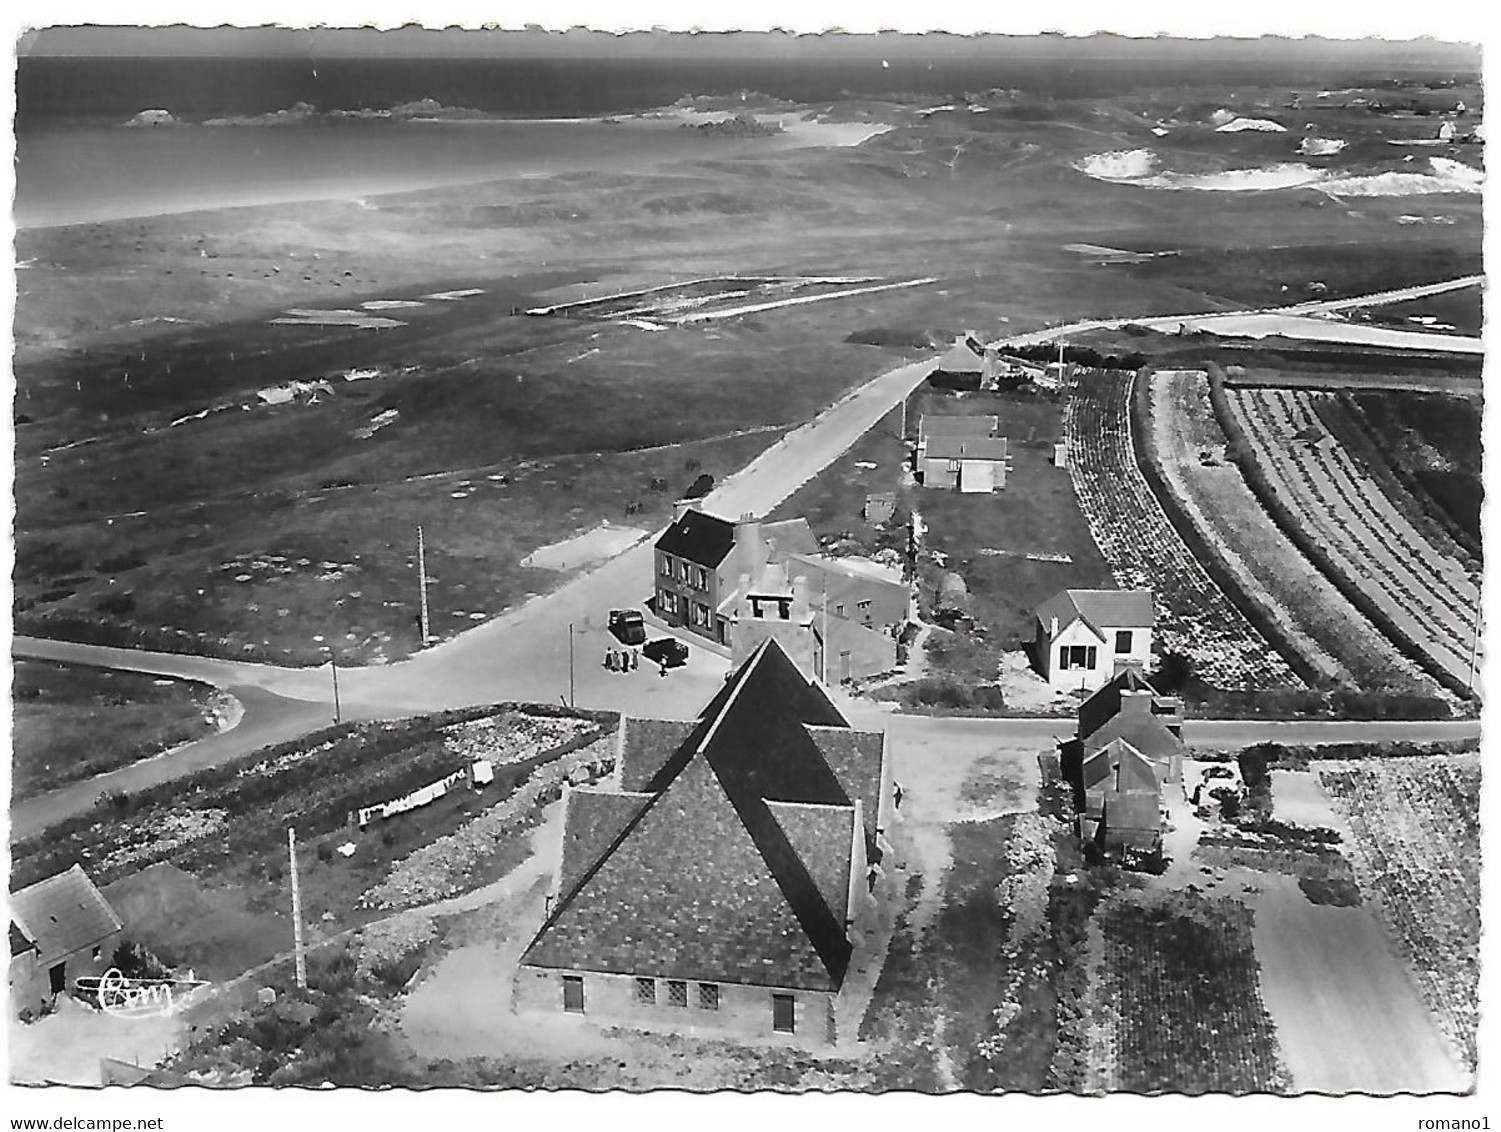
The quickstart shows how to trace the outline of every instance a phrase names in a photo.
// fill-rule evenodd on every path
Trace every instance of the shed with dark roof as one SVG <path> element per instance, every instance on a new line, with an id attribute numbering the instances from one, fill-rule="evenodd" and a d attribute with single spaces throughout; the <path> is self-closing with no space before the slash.
<path id="1" fill-rule="evenodd" d="M 67 992 L 78 977 L 97 974 L 109 961 L 123 926 L 120 918 L 78 863 L 68 869 L 10 894 L 10 985 L 14 1010 L 35 1010 L 58 994 Z"/>

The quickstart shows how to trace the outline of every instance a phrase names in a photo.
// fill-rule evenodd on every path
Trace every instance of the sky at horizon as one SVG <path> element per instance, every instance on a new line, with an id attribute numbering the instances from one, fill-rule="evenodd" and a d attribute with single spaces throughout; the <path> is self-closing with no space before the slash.
<path id="1" fill-rule="evenodd" d="M 1270 32 L 1259 38 L 1146 37 L 1109 32 L 1082 35 L 958 32 L 813 34 L 809 32 L 727 32 L 643 31 L 617 33 L 580 28 L 567 30 L 476 28 L 320 28 L 229 26 L 208 27 L 117 25 L 52 26 L 22 33 L 14 46 L 19 57 L 174 56 L 248 56 L 305 52 L 328 56 L 363 57 L 466 57 L 492 55 L 531 57 L 714 55 L 799 58 L 875 54 L 972 56 L 1001 51 L 1153 53 L 1173 50 L 1251 56 L 1291 51 L 1311 58 L 1381 57 L 1398 54 L 1468 61 L 1478 68 L 1481 58 L 1478 42 L 1461 40 L 1300 37 Z"/>

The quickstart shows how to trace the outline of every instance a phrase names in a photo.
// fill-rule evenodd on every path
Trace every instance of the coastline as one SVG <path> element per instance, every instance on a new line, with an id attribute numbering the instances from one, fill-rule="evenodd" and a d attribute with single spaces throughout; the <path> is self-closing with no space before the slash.
<path id="1" fill-rule="evenodd" d="M 705 158 L 857 145 L 893 126 L 883 123 L 823 123 L 811 119 L 809 110 L 754 117 L 783 126 L 779 134 L 762 138 L 694 138 L 677 127 L 732 118 L 733 113 L 670 108 L 626 115 L 554 118 L 417 118 L 352 122 L 315 120 L 143 128 L 99 127 L 28 137 L 20 144 L 13 221 L 20 232 L 139 220 L 206 211 L 334 201 L 362 201 L 393 195 L 592 171 L 621 173 Z M 76 165 L 80 152 L 98 168 L 97 175 Z M 455 125 L 483 125 L 481 132 L 433 128 Z M 371 156 L 367 142 L 379 140 L 379 156 Z M 487 139 L 477 150 L 463 139 Z"/>

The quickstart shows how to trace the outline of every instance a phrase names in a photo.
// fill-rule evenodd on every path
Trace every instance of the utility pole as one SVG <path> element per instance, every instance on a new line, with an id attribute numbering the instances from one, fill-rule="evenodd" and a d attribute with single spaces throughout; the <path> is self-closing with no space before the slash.
<path id="1" fill-rule="evenodd" d="M 338 725 L 341 721 L 341 710 L 336 658 L 330 649 L 330 661 L 332 680 L 334 708 L 334 723 Z"/>
<path id="2" fill-rule="evenodd" d="M 1474 689 L 1478 659 L 1481 624 L 1480 612 L 1477 608 L 1474 622 L 1470 655 L 1468 688 L 1472 693 Z"/>
<path id="3" fill-rule="evenodd" d="M 305 989 L 307 984 L 301 902 L 296 853 L 295 827 L 288 827 L 289 874 L 291 879 L 292 909 L 294 936 L 295 975 L 297 987 Z"/>
<path id="4" fill-rule="evenodd" d="M 418 525 L 417 530 L 420 597 L 420 608 L 419 612 L 421 640 L 419 647 L 425 647 L 430 640 L 429 625 L 429 617 L 427 593 L 427 578 L 425 568 L 425 545 L 422 525 Z"/>
<path id="5" fill-rule="evenodd" d="M 828 629 L 828 590 L 827 585 L 828 575 L 826 570 L 823 577 L 822 626 L 823 637 L 821 653 L 822 665 L 821 680 L 825 687 L 828 687 L 827 672 L 827 665 L 830 643 Z"/>
<path id="6" fill-rule="evenodd" d="M 569 634 L 568 646 L 569 668 L 569 694 L 568 705 L 571 709 L 575 705 L 574 645 L 574 626 L 571 621 L 568 626 Z"/>

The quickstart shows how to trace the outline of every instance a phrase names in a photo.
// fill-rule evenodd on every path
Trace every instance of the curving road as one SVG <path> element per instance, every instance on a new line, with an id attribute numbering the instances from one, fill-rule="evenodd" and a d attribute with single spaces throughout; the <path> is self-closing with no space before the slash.
<path id="1" fill-rule="evenodd" d="M 499 701 L 565 702 L 664 718 L 692 718 L 720 685 L 728 669 L 728 658 L 687 635 L 693 653 L 689 665 L 663 677 L 646 667 L 629 674 L 610 673 L 600 660 L 613 640 L 602 627 L 607 610 L 645 598 L 651 582 L 653 534 L 592 571 L 445 643 L 394 664 L 338 671 L 346 718 L 387 718 Z M 299 669 L 18 636 L 13 642 L 13 655 L 201 680 L 240 697 L 247 711 L 239 726 L 156 758 L 19 804 L 12 809 L 13 835 L 20 836 L 88 807 L 102 791 L 138 789 L 308 732 L 331 720 L 332 683 L 329 668 Z M 788 434 L 704 499 L 705 510 L 728 517 L 767 513 L 839 456 L 927 378 L 935 359 L 891 369 L 852 391 L 807 424 Z M 1269 737 L 1299 743 L 1477 736 L 1478 721 L 1423 723 L 1263 722 L 1193 721 L 1187 737 L 1198 746 L 1234 747 Z M 890 726 L 894 742 L 1033 742 L 1046 747 L 1067 723 L 1054 719 L 964 719 L 897 716 L 860 704 L 850 704 L 851 722 Z M 1474 285 L 1476 277 L 1281 309 L 1281 313 L 1303 313 L 1390 302 Z M 1085 329 L 1117 327 L 1132 321 L 1154 324 L 1205 316 L 1183 315 L 1081 322 L 1006 339 L 999 346 L 1045 341 Z"/>
<path id="2" fill-rule="evenodd" d="M 1404 301 L 1481 285 L 1486 278 L 1482 275 L 1473 275 L 1421 285 L 1343 298 L 1302 302 L 1281 307 L 1208 311 L 1191 314 L 1154 315 L 1085 320 L 996 340 L 989 345 L 1000 348 L 1041 344 L 1093 330 L 1117 330 L 1127 325 L 1137 325 L 1164 332 L 1174 332 L 1183 324 L 1214 331 L 1216 320 L 1223 320 L 1227 328 L 1253 318 L 1310 316 Z M 1436 334 L 1415 334 L 1395 344 L 1409 348 L 1469 351 L 1477 347 L 1463 344 L 1478 343 L 1478 339 Z M 1360 333 L 1373 328 L 1330 322 L 1324 336 L 1327 340 L 1346 341 L 1358 344 L 1376 344 Z M 1340 338 L 1341 328 L 1348 333 Z"/>

